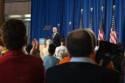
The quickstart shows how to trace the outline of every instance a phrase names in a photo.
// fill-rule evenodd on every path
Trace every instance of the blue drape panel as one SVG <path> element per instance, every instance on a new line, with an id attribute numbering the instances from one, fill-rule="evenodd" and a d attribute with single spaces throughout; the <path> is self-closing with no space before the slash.
<path id="1" fill-rule="evenodd" d="M 101 8 L 100 3 L 101 0 L 93 0 L 93 6 L 94 8 L 93 13 L 94 11 L 93 16 L 93 30 L 96 34 L 96 37 L 98 35 L 98 31 L 100 26 L 100 20 L 101 22 L 100 18 L 100 14 L 101 10 L 100 12 Z"/>
<path id="2" fill-rule="evenodd" d="M 64 11 L 63 20 L 64 24 L 63 28 L 64 30 L 63 29 L 64 33 L 63 35 L 64 35 L 65 38 L 67 36 L 68 32 L 73 30 L 73 13 L 74 1 L 72 0 L 64 0 L 64 1 L 65 6 L 64 7 L 63 5 L 64 9 L 63 13 Z"/>
<path id="3" fill-rule="evenodd" d="M 112 23 L 112 10 L 113 2 L 112 1 L 114 0 L 106 0 L 105 9 L 106 7 L 106 13 L 105 17 L 106 15 L 105 26 L 106 24 L 105 31 L 105 37 L 107 41 L 109 41 L 110 35 L 110 31 Z"/>
<path id="4" fill-rule="evenodd" d="M 89 27 L 89 14 L 90 10 L 89 5 L 89 0 L 82 0 L 83 10 L 83 28 L 85 28 Z"/>
<path id="5" fill-rule="evenodd" d="M 57 27 L 59 28 L 59 32 L 62 34 L 64 34 L 64 31 L 62 30 L 63 26 L 63 10 L 64 6 L 63 8 L 64 4 L 63 6 L 64 1 L 62 0 L 58 1 L 58 2 L 57 6 L 58 4 L 57 11 L 57 17 L 56 15 L 57 19 Z"/>
<path id="6" fill-rule="evenodd" d="M 88 28 L 90 27 L 91 19 L 92 21 L 92 25 L 91 27 L 98 36 L 98 32 L 100 25 L 102 16 L 104 18 L 103 20 L 104 26 L 105 38 L 108 42 L 109 41 L 111 25 L 112 21 L 112 12 L 113 0 L 32 0 L 32 12 L 31 31 L 31 41 L 33 38 L 37 38 L 38 39 L 42 37 L 49 37 L 50 39 L 52 32 L 52 28 L 53 26 L 57 26 L 62 36 L 66 37 L 69 32 L 80 27 L 80 20 L 82 17 L 83 22 L 82 24 L 83 28 Z M 124 13 L 125 7 L 125 0 L 114 0 L 114 5 L 116 5 L 115 14 L 116 29 L 118 36 L 119 43 L 120 42 L 121 42 L 125 45 L 123 41 L 125 41 L 124 35 L 125 35 L 124 30 L 125 32 L 125 11 Z M 101 8 L 101 7 L 104 6 L 104 9 L 102 13 Z M 93 10 L 91 13 L 90 9 L 93 8 Z M 81 9 L 83 9 L 83 13 L 81 13 Z"/>
<path id="7" fill-rule="evenodd" d="M 73 15 L 73 29 L 76 29 L 80 27 L 80 23 L 81 13 L 81 0 L 74 0 Z"/>
<path id="8" fill-rule="evenodd" d="M 122 12 L 121 19 L 122 19 L 121 23 L 122 31 L 121 29 L 122 39 L 122 43 L 124 46 L 125 49 L 125 42 L 124 44 L 125 38 L 125 10 L 124 12 L 125 8 L 125 0 L 121 0 L 123 1 L 120 1 L 120 7 Z"/>
<path id="9" fill-rule="evenodd" d="M 35 1 L 33 0 L 31 4 L 33 8 L 32 9 L 32 14 L 31 12 L 32 15 L 31 20 L 32 18 L 31 23 L 32 23 L 30 31 L 32 32 L 30 32 L 31 36 L 30 34 L 31 39 L 40 37 L 38 36 L 39 34 L 38 35 L 40 27 L 38 22 L 39 22 L 43 21 L 40 19 L 40 14 L 43 12 L 39 10 L 40 11 L 38 11 L 37 12 L 36 14 L 36 10 L 37 10 L 38 10 L 38 7 L 39 9 L 40 7 L 42 11 L 42 7 L 40 4 L 37 3 L 41 3 L 43 5 L 40 1 Z M 36 20 L 40 20 L 41 21 L 36 21 Z M 38 32 L 38 33 L 37 34 L 37 32 Z"/>
<path id="10" fill-rule="evenodd" d="M 118 40 L 120 43 L 121 41 L 125 48 L 125 42 L 124 44 L 125 38 L 125 32 L 124 34 L 125 30 L 125 27 L 124 29 L 125 25 L 125 14 L 124 9 L 125 11 L 125 7 L 124 3 L 125 5 L 125 0 L 115 0 L 115 2 L 114 2 L 116 6 L 115 16 L 116 20 L 115 18 L 116 23 L 116 27 L 118 38 Z"/>

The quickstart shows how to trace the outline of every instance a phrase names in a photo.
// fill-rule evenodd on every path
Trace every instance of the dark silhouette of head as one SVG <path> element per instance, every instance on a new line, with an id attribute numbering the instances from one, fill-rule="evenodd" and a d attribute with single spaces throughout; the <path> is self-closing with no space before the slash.
<path id="1" fill-rule="evenodd" d="M 112 60 L 110 57 L 105 57 L 107 56 L 103 57 L 102 61 L 103 59 L 103 61 L 101 65 L 105 67 L 107 67 L 110 63 Z"/>
<path id="2" fill-rule="evenodd" d="M 85 29 L 89 34 L 92 40 L 92 41 L 93 48 L 94 50 L 97 45 L 97 41 L 96 36 L 94 32 L 91 28 L 86 28 L 88 29 Z"/>
<path id="3" fill-rule="evenodd" d="M 12 50 L 17 50 L 22 49 L 22 48 L 26 43 L 26 28 L 24 24 L 21 20 L 12 19 L 8 20 L 6 23 L 5 21 L 5 25 L 4 23 L 2 27 L 1 26 L 1 31 L 2 35 L 0 36 L 2 36 L 2 40 L 4 43 L 7 49 Z"/>
<path id="4" fill-rule="evenodd" d="M 51 56 L 53 56 L 55 52 L 56 47 L 55 44 L 53 44 L 53 43 L 49 45 L 48 51 Z"/>
<path id="5" fill-rule="evenodd" d="M 88 30 L 80 29 L 79 29 L 72 31 L 68 36 L 66 41 L 66 45 L 70 55 L 73 57 L 89 57 L 89 56 L 94 50 L 93 44 L 93 40 L 91 35 L 90 32 L 86 31 Z"/>
<path id="6" fill-rule="evenodd" d="M 63 37 L 60 41 L 61 45 L 64 45 L 65 47 L 65 39 Z"/>

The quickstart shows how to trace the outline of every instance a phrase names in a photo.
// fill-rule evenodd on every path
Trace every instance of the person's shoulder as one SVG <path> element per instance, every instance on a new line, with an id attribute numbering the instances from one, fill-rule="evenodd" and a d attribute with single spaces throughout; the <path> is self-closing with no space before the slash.
<path id="1" fill-rule="evenodd" d="M 85 68 L 89 68 L 90 69 L 91 67 L 91 70 L 96 71 L 98 71 L 100 73 L 104 73 L 109 72 L 108 69 L 105 68 L 95 64 L 85 63 L 77 63 L 73 62 L 75 63 L 71 62 L 67 62 L 69 63 L 60 64 L 62 65 L 57 65 L 49 69 L 48 70 L 48 71 L 59 70 L 66 69 L 70 66 L 73 65 L 78 67 L 79 68 L 78 66 L 80 66 L 80 68 L 83 68 L 81 69 Z"/>
<path id="2" fill-rule="evenodd" d="M 0 56 L 0 63 L 7 61 L 11 56 Z"/>
<path id="3" fill-rule="evenodd" d="M 102 66 L 98 65 L 90 65 L 93 67 L 91 68 L 95 73 L 96 71 L 96 75 L 101 77 L 104 82 L 105 83 L 118 83 L 118 79 L 117 81 L 118 78 L 115 78 L 117 77 L 113 75 L 116 75 L 112 73 L 114 72 Z"/>
<path id="4" fill-rule="evenodd" d="M 114 76 L 113 75 L 112 71 L 111 71 L 108 69 L 104 67 L 98 65 L 94 65 L 96 69 L 97 72 L 98 70 L 98 74 L 99 74 L 105 78 L 107 78 L 108 77 L 113 79 Z"/>
<path id="5" fill-rule="evenodd" d="M 107 82 L 107 83 L 119 83 L 120 80 L 120 75 L 115 73 L 113 70 L 110 70 L 103 67 L 101 67 L 99 72 L 105 82 L 105 83 Z M 107 82 L 108 81 L 108 82 Z"/>
<path id="6" fill-rule="evenodd" d="M 45 55 L 44 58 L 46 58 L 51 57 L 49 55 Z"/>
<path id="7" fill-rule="evenodd" d="M 106 72 L 110 71 L 104 67 L 101 66 L 97 64 L 91 64 L 91 66 L 101 73 Z"/>
<path id="8" fill-rule="evenodd" d="M 1 56 L 0 59 L 0 63 L 7 63 L 16 62 L 14 63 L 19 62 L 25 62 L 29 63 L 38 64 L 40 65 L 43 64 L 42 59 L 38 57 L 35 56 L 22 54 L 23 55 L 15 56 Z"/>
<path id="9" fill-rule="evenodd" d="M 51 55 L 51 59 L 56 60 L 60 60 L 53 55 L 52 57 Z"/>
<path id="10" fill-rule="evenodd" d="M 33 63 L 43 63 L 42 59 L 39 57 L 31 55 L 25 55 L 27 56 L 22 56 L 22 60 L 23 58 L 26 59 L 27 61 L 31 61 Z"/>
<path id="11" fill-rule="evenodd" d="M 89 63 L 78 63 L 75 65 L 79 65 L 81 69 L 82 67 L 82 71 L 84 69 L 91 71 L 96 72 L 96 73 L 102 75 L 100 74 L 104 75 L 103 74 L 107 75 L 106 74 L 111 72 L 108 70 L 108 69 L 97 64 Z"/>
<path id="12" fill-rule="evenodd" d="M 65 48 L 65 46 L 59 46 L 60 50 L 61 49 Z"/>
<path id="13" fill-rule="evenodd" d="M 57 45 L 56 50 L 59 50 L 61 46 L 58 46 Z"/>
<path id="14" fill-rule="evenodd" d="M 56 71 L 62 71 L 63 69 L 67 68 L 68 65 L 69 65 L 69 63 L 61 64 L 61 65 L 59 64 L 59 65 L 54 66 L 48 69 L 47 72 L 54 72 L 55 71 L 56 72 Z M 55 71 L 55 70 L 57 70 Z"/>
<path id="15" fill-rule="evenodd" d="M 46 60 L 47 60 L 51 59 L 51 56 L 47 55 L 45 57 L 44 55 L 43 61 Z"/>

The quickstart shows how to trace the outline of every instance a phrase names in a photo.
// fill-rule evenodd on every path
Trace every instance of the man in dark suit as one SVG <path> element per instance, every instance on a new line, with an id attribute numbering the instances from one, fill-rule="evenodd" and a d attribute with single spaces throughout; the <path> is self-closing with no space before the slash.
<path id="1" fill-rule="evenodd" d="M 117 83 L 114 78 L 114 77 L 111 72 L 104 68 L 100 66 L 95 63 L 95 58 L 96 56 L 94 50 L 95 46 L 94 42 L 96 41 L 93 38 L 92 33 L 90 31 L 81 29 L 79 29 L 70 33 L 67 38 L 66 45 L 68 49 L 69 53 L 71 57 L 71 58 L 70 62 L 60 65 L 58 65 L 47 70 L 46 79 L 46 83 Z"/>
<path id="2" fill-rule="evenodd" d="M 52 39 L 53 43 L 57 46 L 56 47 L 60 45 L 61 36 L 60 35 L 58 31 L 57 27 L 53 27 L 53 32 Z"/>

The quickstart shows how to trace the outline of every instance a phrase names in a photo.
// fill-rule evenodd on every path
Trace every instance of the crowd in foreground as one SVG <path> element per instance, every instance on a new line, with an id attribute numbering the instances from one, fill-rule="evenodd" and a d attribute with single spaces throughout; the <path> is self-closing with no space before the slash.
<path id="1" fill-rule="evenodd" d="M 26 29 L 24 24 L 21 20 L 11 19 L 10 19 L 2 26 L 0 31 L 1 33 L 1 39 L 6 50 L 2 55 L 0 58 L 0 82 L 3 83 L 118 83 L 123 82 L 121 71 L 117 70 L 114 66 L 112 59 L 107 56 L 106 56 L 102 58 L 97 58 L 96 52 L 95 48 L 97 44 L 97 41 L 95 35 L 91 30 L 87 29 L 78 29 L 73 31 L 69 33 L 68 37 L 66 39 L 66 47 L 64 43 L 64 39 L 61 40 L 61 46 L 57 47 L 57 45 L 53 42 L 48 45 L 48 51 L 47 55 L 42 58 L 38 57 L 39 56 L 39 52 L 37 44 L 39 44 L 34 40 L 31 45 L 30 45 L 24 49 L 24 45 L 25 47 L 27 43 L 26 33 Z M 60 48 L 62 49 L 63 47 L 63 52 L 58 52 Z"/>

